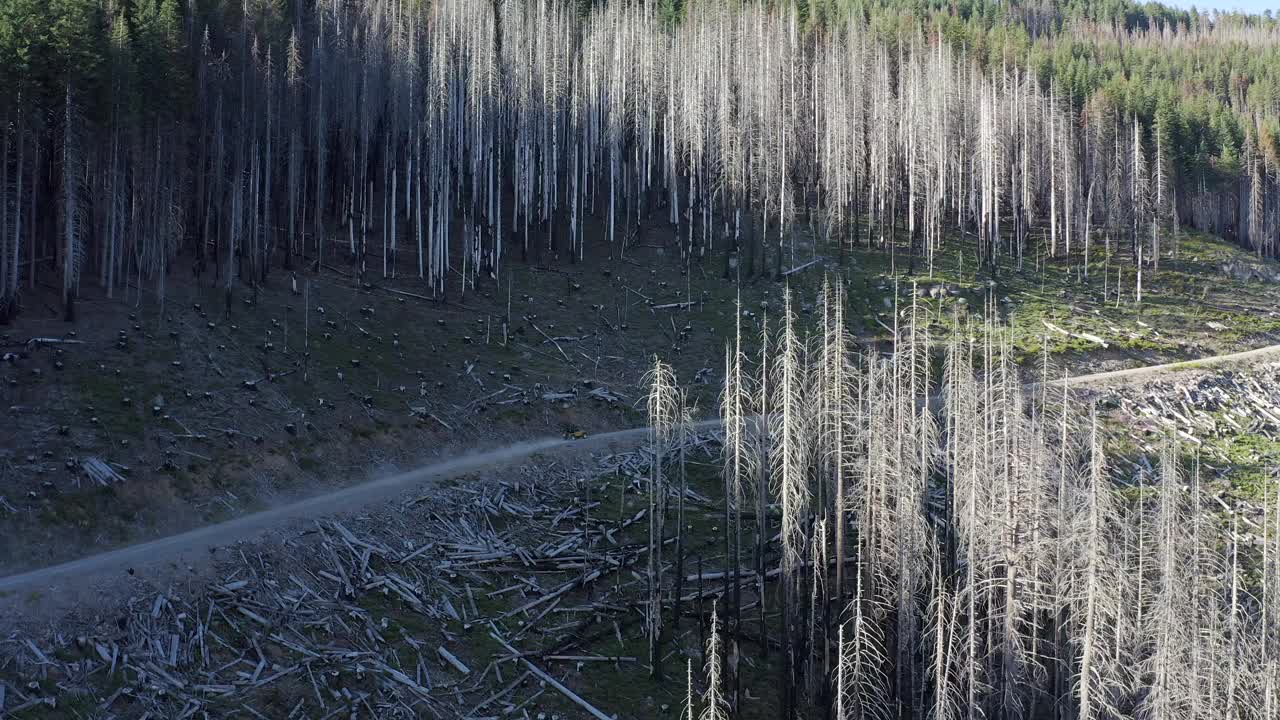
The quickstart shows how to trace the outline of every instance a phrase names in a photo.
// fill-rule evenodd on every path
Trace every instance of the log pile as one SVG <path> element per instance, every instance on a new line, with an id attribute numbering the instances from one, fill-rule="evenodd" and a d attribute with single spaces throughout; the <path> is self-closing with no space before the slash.
<path id="1" fill-rule="evenodd" d="M 1210 441 L 1233 436 L 1256 435 L 1273 442 L 1280 439 L 1280 363 L 1271 363 L 1247 372 L 1230 371 L 1169 377 L 1137 387 L 1121 387 L 1104 394 L 1100 399 L 1102 405 L 1119 414 L 1124 421 L 1121 425 L 1137 447 L 1149 454 L 1155 453 L 1161 437 L 1171 434 L 1201 450 L 1209 457 L 1223 463 L 1229 462 L 1220 444 Z"/>
<path id="2" fill-rule="evenodd" d="M 1280 466 L 1280 363 L 1271 363 L 1244 371 L 1176 374 L 1138 386 L 1120 386 L 1099 396 L 1098 403 L 1115 421 L 1109 424 L 1113 437 L 1138 450 L 1137 456 L 1127 453 L 1132 469 L 1130 480 L 1142 476 L 1152 483 L 1156 471 L 1150 458 L 1157 457 L 1167 440 L 1175 438 L 1185 451 L 1196 453 L 1209 497 L 1227 516 L 1236 516 L 1242 521 L 1236 538 L 1247 544 L 1261 544 L 1264 515 L 1259 486 L 1249 491 L 1233 479 L 1241 472 L 1251 472 L 1270 478 Z"/>
<path id="3" fill-rule="evenodd" d="M 81 468 L 89 478 L 99 485 L 103 487 L 117 483 L 124 482 L 124 477 L 114 467 L 119 467 L 128 470 L 122 466 L 114 466 L 97 457 L 88 457 L 78 462 Z"/>
<path id="4" fill-rule="evenodd" d="M 65 623 L 41 635 L 13 635 L 0 642 L 0 716 L 35 717 L 73 701 L 105 717 L 267 717 L 274 718 L 401 717 L 535 717 L 538 704 L 556 696 L 594 717 L 616 717 L 619 711 L 573 678 L 586 666 L 640 667 L 637 657 L 599 652 L 592 642 L 636 633 L 645 584 L 638 572 L 647 548 L 628 534 L 643 535 L 644 513 L 604 513 L 607 501 L 642 492 L 652 454 L 641 450 L 598 457 L 585 467 L 532 468 L 406 500 L 381 514 L 315 521 L 280 541 L 238 544 L 218 567 L 215 579 L 192 593 L 167 588 L 138 593 L 91 625 Z M 688 455 L 708 459 L 718 452 L 716 436 L 689 437 Z M 695 508 L 710 501 L 692 490 L 685 500 Z"/>

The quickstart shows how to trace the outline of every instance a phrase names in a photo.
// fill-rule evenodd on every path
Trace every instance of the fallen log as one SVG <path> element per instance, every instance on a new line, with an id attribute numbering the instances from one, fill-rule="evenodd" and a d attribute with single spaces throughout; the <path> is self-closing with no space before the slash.
<path id="1" fill-rule="evenodd" d="M 636 662 L 637 658 L 628 656 L 605 656 L 583 655 L 549 655 L 544 658 L 549 661 L 564 662 Z"/>
<path id="2" fill-rule="evenodd" d="M 466 675 L 470 674 L 471 670 L 453 654 L 442 646 L 438 646 L 437 651 L 438 655 L 462 674 Z"/>
<path id="3" fill-rule="evenodd" d="M 818 263 L 820 259 L 815 259 L 806 263 L 787 270 L 782 273 L 782 277 L 788 277 L 793 274 L 800 272 Z"/>
<path id="4" fill-rule="evenodd" d="M 1110 346 L 1102 337 L 1088 333 L 1072 333 L 1047 321 L 1042 318 L 1041 321 L 1044 326 L 1049 329 L 1067 336 L 1081 339 L 1098 344 L 1105 348 Z"/>
<path id="5" fill-rule="evenodd" d="M 615 720 L 614 716 L 606 714 L 569 689 L 550 675 L 539 668 L 493 631 L 488 634 L 513 655 L 518 656 L 521 660 L 533 674 L 546 682 L 567 698 L 581 707 L 598 720 Z"/>

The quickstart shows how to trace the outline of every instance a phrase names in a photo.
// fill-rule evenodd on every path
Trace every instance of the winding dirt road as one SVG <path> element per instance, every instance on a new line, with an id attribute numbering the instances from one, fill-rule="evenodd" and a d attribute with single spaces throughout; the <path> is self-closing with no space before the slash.
<path id="1" fill-rule="evenodd" d="M 635 444 L 645 438 L 649 428 L 635 428 L 574 440 L 547 438 L 463 456 L 425 466 L 413 471 L 367 482 L 191 531 L 82 558 L 57 565 L 0 578 L 0 610 L 17 613 L 34 607 L 71 602 L 75 594 L 83 594 L 107 580 L 132 575 L 157 579 L 153 571 L 160 567 L 207 566 L 212 550 L 302 521 L 361 510 L 387 501 L 424 484 L 523 463 L 536 454 L 577 457 L 601 450 Z M 1071 377 L 1067 384 L 1077 387 L 1152 379 L 1164 373 L 1258 361 L 1271 356 L 1280 356 L 1280 344 L 1186 362 L 1170 363 Z M 699 422 L 700 427 L 714 427 L 718 420 Z"/>

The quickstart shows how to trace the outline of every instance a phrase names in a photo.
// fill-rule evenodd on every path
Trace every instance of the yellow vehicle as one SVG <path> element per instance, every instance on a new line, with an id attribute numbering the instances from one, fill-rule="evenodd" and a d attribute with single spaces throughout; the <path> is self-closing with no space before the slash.
<path id="1" fill-rule="evenodd" d="M 587 435 L 586 431 L 580 430 L 575 430 L 566 432 L 565 439 L 573 439 L 577 440 L 584 439 Z"/>

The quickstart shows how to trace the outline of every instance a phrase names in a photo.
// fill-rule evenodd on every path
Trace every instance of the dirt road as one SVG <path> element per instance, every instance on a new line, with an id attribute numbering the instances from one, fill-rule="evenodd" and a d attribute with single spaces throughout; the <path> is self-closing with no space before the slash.
<path id="1" fill-rule="evenodd" d="M 33 606 L 49 604 L 54 597 L 60 598 L 57 604 L 69 603 L 73 594 L 83 593 L 104 581 L 134 575 L 156 580 L 155 569 L 205 565 L 212 550 L 294 523 L 335 514 L 354 512 L 392 499 L 424 483 L 519 464 L 538 453 L 579 457 L 588 453 L 639 442 L 646 436 L 648 428 L 635 428 L 573 440 L 549 438 L 463 456 L 423 467 L 414 471 L 379 479 L 195 530 L 0 579 L 0 609 L 16 611 Z M 1074 387 L 1151 379 L 1164 373 L 1208 368 L 1235 363 L 1254 362 L 1272 356 L 1280 356 L 1280 344 L 1257 349 L 1184 362 L 1155 365 L 1074 377 L 1067 382 Z M 705 428 L 719 424 L 713 420 L 698 423 Z"/>
<path id="2" fill-rule="evenodd" d="M 1079 376 L 1067 379 L 1067 385 L 1074 387 L 1096 386 L 1117 381 L 1129 382 L 1152 379 L 1165 373 L 1209 369 L 1226 365 L 1257 362 L 1273 356 L 1280 358 L 1280 345 L 1270 345 L 1256 349 L 1220 355 L 1194 360 L 1138 367 Z"/>
<path id="3" fill-rule="evenodd" d="M 589 453 L 633 446 L 645 438 L 649 428 L 636 428 L 575 439 L 547 438 L 457 457 L 404 473 L 360 484 L 209 526 L 40 569 L 0 578 L 0 613 L 35 611 L 45 614 L 52 609 L 49 605 L 72 606 L 91 599 L 84 596 L 102 583 L 134 577 L 154 584 L 170 581 L 181 575 L 179 568 L 207 566 L 212 550 L 301 522 L 342 513 L 354 512 L 389 501 L 419 486 L 482 471 L 489 471 L 527 462 L 535 455 L 579 458 Z M 718 421 L 705 421 L 699 427 L 713 427 Z"/>

